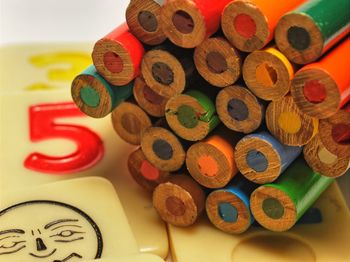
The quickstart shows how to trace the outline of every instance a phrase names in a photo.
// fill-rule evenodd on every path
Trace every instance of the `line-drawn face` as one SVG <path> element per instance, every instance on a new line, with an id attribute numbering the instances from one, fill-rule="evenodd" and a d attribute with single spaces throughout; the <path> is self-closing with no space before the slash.
<path id="1" fill-rule="evenodd" d="M 15 262 L 21 261 L 32 262 L 71 262 L 99 258 L 101 257 L 103 245 L 101 233 L 97 225 L 87 214 L 75 207 L 59 202 L 44 200 L 37 200 L 20 203 L 0 211 L 0 261 Z"/>

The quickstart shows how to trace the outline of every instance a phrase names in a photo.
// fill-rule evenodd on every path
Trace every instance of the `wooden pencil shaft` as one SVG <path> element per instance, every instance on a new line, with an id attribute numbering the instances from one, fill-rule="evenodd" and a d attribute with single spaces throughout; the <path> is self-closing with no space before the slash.
<path id="1" fill-rule="evenodd" d="M 350 157 L 350 108 L 349 104 L 332 116 L 328 118 L 320 120 L 320 130 L 323 130 L 320 133 L 320 137 L 325 147 L 332 153 L 339 157 Z"/>
<path id="2" fill-rule="evenodd" d="M 144 0 L 131 0 L 126 11 L 126 20 L 131 32 L 141 41 L 146 44 L 151 45 L 156 45 L 162 43 L 166 38 L 161 27 L 160 22 L 160 17 L 161 7 L 164 1 Z"/>
<path id="3" fill-rule="evenodd" d="M 153 191 L 156 186 L 161 183 L 165 181 L 170 174 L 169 172 L 160 171 L 155 167 L 148 161 L 140 148 L 139 148 L 133 152 L 129 155 L 128 162 L 128 169 L 134 180 L 142 187 L 148 191 Z"/>
<path id="4" fill-rule="evenodd" d="M 93 62 L 98 72 L 109 82 L 114 85 L 126 85 L 139 75 L 140 71 L 139 69 L 145 50 L 140 41 L 133 35 L 130 32 L 127 24 L 122 24 L 103 38 L 96 42 L 92 54 Z"/>
<path id="5" fill-rule="evenodd" d="M 177 175 L 169 177 L 168 181 L 157 186 L 153 193 L 153 205 L 163 220 L 171 224 L 178 226 L 188 226 L 193 224 L 197 219 L 203 210 L 205 202 L 205 195 L 203 190 L 193 179 L 186 175 Z"/>
<path id="6" fill-rule="evenodd" d="M 184 94 L 171 98 L 166 105 L 166 118 L 169 125 L 176 134 L 185 139 L 191 141 L 197 141 L 202 139 L 208 135 L 213 129 L 217 127 L 220 121 L 216 114 L 215 106 L 208 96 L 197 90 L 189 90 Z"/>
<path id="7" fill-rule="evenodd" d="M 334 179 L 326 177 L 314 172 L 310 169 L 302 158 L 300 158 L 294 162 L 276 182 L 272 184 L 266 184 L 256 189 L 251 196 L 251 210 L 256 220 L 263 226 L 274 231 L 284 231 L 290 229 L 316 200 L 322 193 L 334 180 Z"/>
<path id="8" fill-rule="evenodd" d="M 206 200 L 206 208 L 207 214 L 210 220 L 216 227 L 225 232 L 232 233 L 242 233 L 247 230 L 254 221 L 253 217 L 250 210 L 250 204 L 249 199 L 251 192 L 258 186 L 240 176 L 236 176 L 229 185 L 224 188 L 212 191 L 208 196 Z"/>
<path id="9" fill-rule="evenodd" d="M 133 100 L 129 100 L 131 101 L 121 103 L 120 105 L 113 110 L 112 115 L 112 121 L 113 127 L 117 134 L 125 141 L 131 144 L 140 145 L 141 141 L 141 136 L 145 129 L 152 126 L 152 121 L 155 121 L 151 117 L 144 112 Z"/>
<path id="10" fill-rule="evenodd" d="M 318 130 L 318 119 L 309 116 L 302 113 L 294 102 L 292 96 L 287 96 L 279 100 L 270 102 L 267 108 L 266 113 L 266 123 L 267 127 L 271 134 L 277 138 L 281 143 L 292 146 L 301 146 L 306 144 L 317 134 Z"/>
<path id="11" fill-rule="evenodd" d="M 250 90 L 258 97 L 265 100 L 276 100 L 280 99 L 290 91 L 290 84 L 295 72 L 295 65 L 291 64 L 287 58 L 278 50 L 273 46 L 264 49 L 255 51 L 249 54 L 244 61 L 242 71 L 244 80 Z"/>
<path id="12" fill-rule="evenodd" d="M 250 133 L 259 128 L 261 124 L 264 117 L 265 112 L 265 108 L 264 103 L 259 100 L 255 95 L 246 88 L 242 86 L 235 85 L 233 86 L 229 86 L 225 88 L 220 91 L 216 98 L 216 106 L 220 120 L 224 123 L 225 126 L 232 130 L 245 133 Z"/>
<path id="13" fill-rule="evenodd" d="M 107 115 L 117 106 L 123 101 L 129 98 L 132 94 L 133 82 L 128 84 L 124 86 L 114 86 L 109 84 L 102 76 L 98 74 L 93 64 L 80 74 L 81 75 L 76 76 L 72 83 L 71 92 L 73 100 L 77 105 L 81 111 L 88 115 L 92 117 L 99 118 L 105 117 Z"/>
<path id="14" fill-rule="evenodd" d="M 350 157 L 342 156 L 337 156 L 328 151 L 326 147 L 323 144 L 318 134 L 305 146 L 303 151 L 305 160 L 310 167 L 316 172 L 320 173 L 322 175 L 335 178 L 344 175 L 350 166 Z"/>
<path id="15" fill-rule="evenodd" d="M 142 77 L 137 77 L 135 80 L 134 84 L 133 93 L 135 99 L 141 108 L 146 111 L 146 112 L 152 116 L 157 117 L 161 117 L 165 115 L 165 106 L 168 100 L 168 99 L 162 96 L 161 96 L 152 90 L 145 82 Z"/>
<path id="16" fill-rule="evenodd" d="M 240 134 L 231 132 L 226 129 L 226 131 L 232 136 L 226 135 L 226 136 L 216 132 L 204 140 L 201 141 L 194 144 L 188 149 L 186 157 L 186 163 L 188 171 L 195 180 L 202 185 L 208 188 L 220 188 L 226 186 L 230 181 L 238 172 L 234 159 L 234 146 L 241 136 Z"/>
<path id="17" fill-rule="evenodd" d="M 147 85 L 154 91 L 160 95 L 169 98 L 177 94 L 182 93 L 189 81 L 195 71 L 195 67 L 193 61 L 193 50 L 183 50 L 167 42 L 164 45 L 158 46 L 146 53 L 142 61 L 141 68 L 142 74 Z"/>
<path id="18" fill-rule="evenodd" d="M 163 6 L 161 17 L 163 30 L 167 37 L 176 45 L 186 48 L 193 48 L 199 45 L 206 39 L 215 33 L 219 29 L 222 10 L 232 0 L 221 0 L 214 2 L 210 0 L 170 0 Z"/>
<path id="19" fill-rule="evenodd" d="M 321 118 L 327 118 L 333 115 L 344 105 L 350 100 L 350 79 L 347 68 L 349 68 L 350 64 L 349 60 L 347 56 L 350 52 L 350 38 L 348 37 L 337 46 L 318 61 L 305 66 L 297 72 L 292 82 L 291 93 L 298 107 L 305 113 L 314 117 Z"/>
<path id="20" fill-rule="evenodd" d="M 239 77 L 241 73 L 241 62 L 242 64 L 241 54 L 226 40 L 222 37 L 213 37 L 206 40 L 196 47 L 194 55 L 194 61 L 197 69 L 200 75 L 210 83 L 215 86 L 224 87 L 233 84 Z"/>
<path id="21" fill-rule="evenodd" d="M 258 0 L 246 1 L 236 0 L 227 5 L 223 12 L 221 20 L 221 25 L 224 33 L 228 40 L 241 51 L 247 52 L 251 52 L 262 48 L 273 39 L 273 33 L 279 18 L 287 12 L 293 9 L 303 2 L 304 0 L 281 1 L 275 0 L 270 1 Z"/>
<path id="22" fill-rule="evenodd" d="M 350 32 L 350 18 L 348 12 L 350 5 L 347 0 L 330 1 L 324 0 L 309 0 L 281 18 L 276 28 L 275 36 L 276 42 L 280 50 L 292 61 L 299 64 L 304 64 L 312 62 L 319 58 L 321 55 L 338 42 Z"/>
<path id="23" fill-rule="evenodd" d="M 243 175 L 248 179 L 256 183 L 263 184 L 272 182 L 278 178 L 286 169 L 300 154 L 302 150 L 302 147 L 294 146 L 288 146 L 282 144 L 270 134 L 266 132 L 261 132 L 259 133 L 251 134 L 244 137 L 240 140 L 236 146 L 235 160 L 238 168 Z"/>
<path id="24" fill-rule="evenodd" d="M 178 137 L 174 134 L 168 128 L 164 127 L 155 126 L 146 129 L 142 135 L 141 142 L 141 146 L 144 153 L 147 159 L 155 166 L 159 169 L 165 171 L 175 171 L 180 169 L 183 165 L 185 161 L 186 153 L 189 144 Z"/>

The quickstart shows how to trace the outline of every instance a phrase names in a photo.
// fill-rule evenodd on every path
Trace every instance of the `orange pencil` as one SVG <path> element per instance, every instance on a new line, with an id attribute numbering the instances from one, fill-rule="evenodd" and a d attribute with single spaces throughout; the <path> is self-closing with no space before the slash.
<path id="1" fill-rule="evenodd" d="M 235 161 L 234 153 L 234 147 L 242 136 L 238 133 L 235 133 L 223 127 L 220 131 L 202 141 L 195 143 L 188 149 L 186 157 L 186 163 L 188 171 L 195 180 L 202 185 L 208 188 L 220 188 L 226 186 L 238 172 Z"/>
<path id="2" fill-rule="evenodd" d="M 252 0 L 248 1 L 238 0 L 230 3 L 224 10 L 221 21 L 222 30 L 229 41 L 237 48 L 242 51 L 251 52 L 263 48 L 266 44 L 272 40 L 274 31 L 278 21 L 282 15 L 298 6 L 306 0 L 290 0 L 286 1 L 274 0 Z"/>
<path id="3" fill-rule="evenodd" d="M 350 100 L 350 76 L 349 72 L 350 62 L 349 58 L 350 52 L 350 36 L 320 60 L 319 61 L 305 66 L 297 72 L 293 80 L 292 81 L 291 92 L 295 102 L 302 111 L 308 115 L 322 119 L 327 118 L 333 115 L 345 104 Z"/>

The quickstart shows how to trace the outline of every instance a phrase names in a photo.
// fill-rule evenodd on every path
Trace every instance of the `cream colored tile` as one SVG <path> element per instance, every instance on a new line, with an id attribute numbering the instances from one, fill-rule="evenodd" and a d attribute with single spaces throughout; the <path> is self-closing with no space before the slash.
<path id="1" fill-rule="evenodd" d="M 223 262 L 252 261 L 267 262 L 314 261 L 319 262 L 338 261 L 350 261 L 350 251 L 348 247 L 350 235 L 350 214 L 348 210 L 337 185 L 333 184 L 321 197 L 313 206 L 319 208 L 323 216 L 323 223 L 298 225 L 288 232 L 282 233 L 273 233 L 261 228 L 254 227 L 241 235 L 230 235 L 222 232 L 210 225 L 207 218 L 203 217 L 198 223 L 189 228 L 179 228 L 169 225 L 169 230 L 171 246 L 174 261 L 181 262 L 207 262 L 218 261 Z"/>

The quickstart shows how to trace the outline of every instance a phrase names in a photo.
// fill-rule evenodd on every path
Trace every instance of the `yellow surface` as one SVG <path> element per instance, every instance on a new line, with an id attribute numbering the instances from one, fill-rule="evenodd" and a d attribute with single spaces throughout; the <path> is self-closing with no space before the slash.
<path id="1" fill-rule="evenodd" d="M 288 232 L 282 233 L 277 233 L 269 232 L 261 228 L 252 228 L 242 235 L 231 235 L 223 233 L 212 226 L 205 216 L 195 225 L 185 229 L 176 227 L 169 225 L 169 230 L 172 252 L 174 260 L 180 262 L 210 262 L 214 261 L 227 262 L 254 261 L 265 262 L 297 262 L 301 261 L 306 262 L 350 261 L 350 249 L 348 248 L 350 232 L 350 215 L 348 210 L 337 185 L 333 184 L 321 197 L 313 206 L 320 209 L 323 217 L 323 222 L 318 224 L 298 225 Z"/>
<path id="2" fill-rule="evenodd" d="M 40 261 L 51 262 L 55 260 L 62 260 L 74 253 L 84 259 L 92 259 L 98 257 L 120 256 L 138 253 L 137 244 L 113 185 L 105 179 L 96 177 L 91 177 L 58 182 L 19 191 L 13 190 L 1 195 L 0 203 L 0 210 L 10 207 L 6 212 L 0 212 L 0 261 L 15 262 L 21 261 L 32 262 Z M 22 233 L 14 232 L 10 233 L 9 230 L 23 230 Z M 91 217 L 89 221 L 86 216 Z M 78 208 L 79 212 L 73 209 Z M 101 237 L 103 241 L 98 241 Z M 39 240 L 42 244 L 38 245 Z"/>
<path id="3" fill-rule="evenodd" d="M 157 256 L 150 254 L 136 254 L 138 255 L 133 255 L 120 257 L 108 258 L 95 260 L 83 261 L 86 262 L 164 262 L 164 260 Z"/>
<path id="4" fill-rule="evenodd" d="M 62 58 L 59 54 L 72 54 L 77 52 L 82 67 L 87 62 L 81 58 L 89 55 L 91 45 L 85 44 L 77 44 L 73 45 L 48 45 L 14 46 L 0 49 L 0 162 L 0 192 L 10 191 L 26 187 L 30 187 L 51 182 L 85 176 L 98 175 L 106 177 L 113 183 L 117 191 L 139 246 L 140 251 L 153 253 L 165 258 L 168 252 L 168 240 L 165 225 L 159 218 L 156 212 L 152 207 L 151 197 L 146 194 L 132 179 L 127 170 L 126 164 L 128 155 L 134 148 L 127 145 L 119 139 L 113 130 L 110 118 L 98 119 L 87 117 L 61 118 L 56 121 L 60 123 L 80 125 L 88 128 L 98 134 L 104 143 L 105 153 L 101 161 L 95 166 L 82 172 L 65 175 L 52 175 L 38 172 L 27 169 L 23 166 L 23 162 L 30 153 L 37 152 L 53 156 L 67 155 L 75 150 L 75 145 L 72 141 L 64 139 L 51 139 L 40 142 L 31 142 L 29 138 L 29 131 L 28 110 L 29 106 L 44 103 L 54 103 L 71 101 L 69 76 L 73 77 L 76 72 L 76 60 L 72 71 L 71 63 L 62 63 Z M 28 90 L 28 86 L 40 84 L 54 88 L 44 90 L 40 89 Z M 34 57 L 44 59 L 41 63 L 37 62 L 33 65 L 30 61 Z M 63 67 L 63 71 L 56 71 Z M 59 58 L 59 64 L 55 59 Z M 79 71 L 85 69 L 81 67 Z"/>

